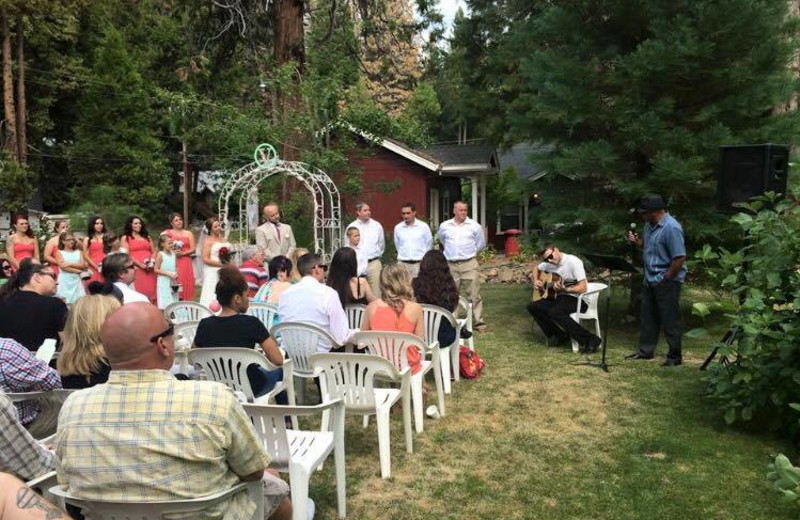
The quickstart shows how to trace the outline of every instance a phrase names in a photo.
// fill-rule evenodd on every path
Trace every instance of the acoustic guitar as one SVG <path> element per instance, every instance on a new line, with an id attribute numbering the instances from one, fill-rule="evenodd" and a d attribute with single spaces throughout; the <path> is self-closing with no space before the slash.
<path id="1" fill-rule="evenodd" d="M 566 279 L 562 281 L 561 276 L 556 273 L 550 273 L 543 271 L 539 271 L 539 275 L 537 279 L 543 282 L 543 286 L 538 289 L 534 286 L 533 291 L 532 298 L 534 302 L 543 299 L 552 300 L 556 299 L 558 293 L 554 288 L 555 282 L 562 282 L 563 287 L 571 287 L 578 284 L 578 280 L 572 279 Z"/>

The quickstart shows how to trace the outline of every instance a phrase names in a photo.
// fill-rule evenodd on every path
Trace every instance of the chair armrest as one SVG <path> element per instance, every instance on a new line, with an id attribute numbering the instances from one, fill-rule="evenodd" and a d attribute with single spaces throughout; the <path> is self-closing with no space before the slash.
<path id="1" fill-rule="evenodd" d="M 326 410 L 335 410 L 339 408 L 344 409 L 344 402 L 340 399 L 335 399 L 328 402 L 315 405 L 305 406 L 298 405 L 292 406 L 288 405 L 258 404 L 249 403 L 244 405 L 245 409 L 252 408 L 267 407 L 270 411 L 280 415 L 287 415 L 306 416 L 319 414 Z"/>
<path id="2" fill-rule="evenodd" d="M 33 488 L 39 486 L 45 482 L 51 479 L 56 479 L 56 471 L 52 471 L 30 480 L 25 484 L 29 487 Z M 52 482 L 56 482 L 55 480 Z"/>

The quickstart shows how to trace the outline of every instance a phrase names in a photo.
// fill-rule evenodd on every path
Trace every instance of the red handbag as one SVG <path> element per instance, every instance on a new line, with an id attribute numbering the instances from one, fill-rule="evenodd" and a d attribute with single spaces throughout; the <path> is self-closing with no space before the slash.
<path id="1" fill-rule="evenodd" d="M 461 377 L 467 379 L 474 379 L 480 376 L 481 372 L 485 367 L 485 363 L 477 354 L 474 350 L 462 345 L 459 349 L 459 369 Z"/>

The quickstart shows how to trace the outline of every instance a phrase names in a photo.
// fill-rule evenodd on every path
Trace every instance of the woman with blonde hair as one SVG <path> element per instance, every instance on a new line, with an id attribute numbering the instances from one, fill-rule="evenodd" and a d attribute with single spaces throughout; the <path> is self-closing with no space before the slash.
<path id="1" fill-rule="evenodd" d="M 290 282 L 295 283 L 299 282 L 303 278 L 298 269 L 298 262 L 300 257 L 304 255 L 310 253 L 308 249 L 298 247 L 294 251 L 291 257 L 292 269 L 290 275 Z"/>
<path id="2" fill-rule="evenodd" d="M 368 305 L 365 312 L 361 328 L 362 332 L 372 330 L 377 331 L 402 332 L 414 334 L 421 338 L 424 337 L 424 321 L 422 307 L 414 301 L 411 276 L 404 266 L 397 264 L 391 264 L 383 269 L 380 276 L 381 297 Z M 421 369 L 421 358 L 417 349 L 413 347 L 408 350 L 408 362 L 414 375 Z"/>
<path id="3" fill-rule="evenodd" d="M 120 302 L 115 298 L 98 294 L 85 296 L 75 302 L 67 318 L 63 336 L 63 345 L 57 361 L 57 369 L 62 378 L 62 387 L 74 389 L 87 388 L 107 381 L 110 370 L 100 338 L 101 327 L 109 315 L 121 306 Z"/>

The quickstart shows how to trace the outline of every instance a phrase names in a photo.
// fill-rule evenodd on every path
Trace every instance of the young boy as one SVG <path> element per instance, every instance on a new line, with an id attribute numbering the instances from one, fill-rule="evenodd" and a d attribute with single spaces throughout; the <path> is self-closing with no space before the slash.
<path id="1" fill-rule="evenodd" d="M 363 250 L 359 247 L 360 239 L 360 233 L 357 227 L 348 227 L 346 233 L 348 240 L 348 247 L 349 247 L 355 250 L 357 258 L 357 274 L 359 277 L 366 276 L 368 260 Z"/>

